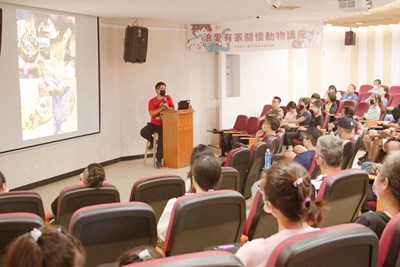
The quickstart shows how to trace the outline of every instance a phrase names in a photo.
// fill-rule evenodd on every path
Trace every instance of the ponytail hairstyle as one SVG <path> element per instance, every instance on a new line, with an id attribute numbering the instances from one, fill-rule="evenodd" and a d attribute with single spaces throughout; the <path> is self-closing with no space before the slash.
<path id="1" fill-rule="evenodd" d="M 85 252 L 79 240 L 68 234 L 60 228 L 50 226 L 46 226 L 39 229 L 34 228 L 31 232 L 21 235 L 10 244 L 4 259 L 4 267 L 14 267 L 18 266 L 31 267 L 51 267 L 55 266 L 72 267 L 83 267 L 85 264 Z"/>
<path id="2" fill-rule="evenodd" d="M 306 222 L 311 225 L 316 225 L 322 220 L 322 204 L 313 200 L 314 192 L 314 188 L 311 183 L 310 176 L 307 170 L 297 162 L 283 160 L 274 164 L 268 169 L 266 178 L 263 185 L 264 195 L 265 201 L 269 201 L 275 207 L 289 220 L 293 222 Z"/>
<path id="3" fill-rule="evenodd" d="M 145 246 L 137 246 L 133 248 L 126 251 L 119 257 L 118 261 L 119 265 L 117 266 L 124 266 L 132 263 L 141 262 L 164 257 L 155 247 Z"/>
<path id="4" fill-rule="evenodd" d="M 205 191 L 207 191 L 215 189 L 219 183 L 222 171 L 221 165 L 217 159 L 213 156 L 205 155 L 195 160 L 192 166 L 192 172 L 194 179 L 199 187 Z"/>
<path id="5" fill-rule="evenodd" d="M 100 188 L 105 180 L 105 172 L 103 166 L 97 163 L 92 163 L 86 167 L 83 173 L 83 181 L 88 187 L 95 188 Z"/>

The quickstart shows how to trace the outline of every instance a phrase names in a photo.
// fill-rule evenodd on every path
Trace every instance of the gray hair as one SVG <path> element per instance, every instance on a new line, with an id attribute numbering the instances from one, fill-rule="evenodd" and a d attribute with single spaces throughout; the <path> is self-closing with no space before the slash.
<path id="1" fill-rule="evenodd" d="M 339 138 L 335 136 L 327 135 L 320 137 L 317 142 L 317 150 L 316 148 L 317 155 L 323 158 L 329 166 L 333 167 L 337 167 L 340 166 L 343 158 L 343 141 Z"/>

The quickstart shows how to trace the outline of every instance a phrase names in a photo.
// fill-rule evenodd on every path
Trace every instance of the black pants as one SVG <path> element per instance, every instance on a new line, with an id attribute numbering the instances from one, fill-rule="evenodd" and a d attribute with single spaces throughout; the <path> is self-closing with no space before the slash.
<path id="1" fill-rule="evenodd" d="M 141 131 L 140 133 L 142 137 L 146 139 L 151 143 L 153 143 L 153 138 L 152 134 L 156 132 L 158 133 L 158 141 L 156 157 L 157 161 L 161 161 L 163 158 L 163 141 L 162 130 L 162 126 L 157 125 L 150 123 L 148 123 Z"/>
<path id="2" fill-rule="evenodd" d="M 284 138 L 284 144 L 288 146 L 293 146 L 292 139 L 293 138 L 300 139 L 298 140 L 303 140 L 304 138 L 304 134 L 300 131 L 296 131 L 298 130 L 294 131 L 286 132 Z"/>

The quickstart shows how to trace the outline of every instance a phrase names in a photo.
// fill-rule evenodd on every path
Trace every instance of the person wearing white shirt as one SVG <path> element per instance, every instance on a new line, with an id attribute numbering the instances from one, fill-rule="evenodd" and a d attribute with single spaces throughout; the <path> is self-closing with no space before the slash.
<path id="1" fill-rule="evenodd" d="M 321 207 L 322 203 L 312 200 L 313 190 L 308 172 L 299 163 L 292 161 L 280 161 L 275 163 L 267 170 L 267 174 L 259 187 L 264 201 L 264 211 L 273 215 L 278 220 L 278 232 L 266 239 L 262 238 L 253 240 L 247 243 L 238 250 L 236 255 L 246 267 L 266 266 L 267 263 L 274 249 L 283 241 L 294 235 L 314 231 L 318 229 L 309 226 L 318 224 L 322 218 Z"/>
<path id="2" fill-rule="evenodd" d="M 343 141 L 338 137 L 330 135 L 326 135 L 319 138 L 317 142 L 316 153 L 316 164 L 320 166 L 321 173 L 316 179 L 311 181 L 317 193 L 324 178 L 328 175 L 341 170 L 341 165 L 343 158 Z"/>
<path id="3" fill-rule="evenodd" d="M 208 155 L 204 155 L 194 161 L 193 165 L 191 170 L 193 179 L 192 178 L 194 188 L 196 193 L 211 191 L 217 186 L 221 176 L 222 169 L 219 161 L 213 156 Z M 166 236 L 173 208 L 178 198 L 171 198 L 168 202 L 161 216 L 157 225 L 158 238 L 164 243 Z"/>

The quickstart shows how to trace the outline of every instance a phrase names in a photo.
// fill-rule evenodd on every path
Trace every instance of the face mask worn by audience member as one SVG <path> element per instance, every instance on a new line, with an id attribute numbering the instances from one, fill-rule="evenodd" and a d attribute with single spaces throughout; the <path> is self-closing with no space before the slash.
<path id="1" fill-rule="evenodd" d="M 318 108 L 316 107 L 313 108 L 314 113 L 317 113 L 318 112 Z"/>
<path id="2" fill-rule="evenodd" d="M 263 124 L 262 127 L 262 131 L 264 131 L 265 132 L 267 128 L 265 124 Z"/>
<path id="3" fill-rule="evenodd" d="M 375 100 L 374 99 L 370 99 L 370 103 L 372 106 L 375 102 Z"/>
<path id="4" fill-rule="evenodd" d="M 373 184 L 372 187 L 373 192 L 376 197 L 379 197 L 379 193 L 383 191 L 383 189 L 377 190 L 376 189 L 376 179 L 375 179 Z"/>
<path id="5" fill-rule="evenodd" d="M 300 108 L 298 109 L 302 110 L 306 107 L 305 106 L 301 104 L 297 106 Z"/>
<path id="6" fill-rule="evenodd" d="M 166 92 L 166 90 L 160 90 L 160 94 L 161 96 L 165 96 Z"/>

